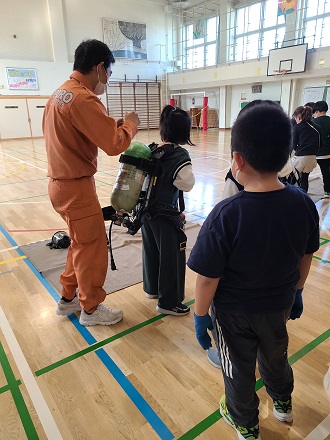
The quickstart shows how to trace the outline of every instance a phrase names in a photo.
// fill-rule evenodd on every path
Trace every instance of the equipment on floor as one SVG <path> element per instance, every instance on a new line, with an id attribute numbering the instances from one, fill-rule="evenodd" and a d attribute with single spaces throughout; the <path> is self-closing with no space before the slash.
<path id="1" fill-rule="evenodd" d="M 64 231 L 57 231 L 52 237 L 51 242 L 47 243 L 46 246 L 49 246 L 51 250 L 52 249 L 65 249 L 69 247 L 71 242 L 71 239 L 69 235 Z"/>

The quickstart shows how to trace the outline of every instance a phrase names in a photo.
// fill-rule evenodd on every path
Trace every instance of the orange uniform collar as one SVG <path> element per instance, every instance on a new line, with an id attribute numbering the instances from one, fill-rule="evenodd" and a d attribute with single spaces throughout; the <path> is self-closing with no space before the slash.
<path id="1" fill-rule="evenodd" d="M 90 90 L 93 91 L 90 83 L 87 79 L 86 76 L 79 72 L 75 70 L 74 70 L 70 76 L 70 79 L 74 79 L 81 83 L 83 83 L 81 84 Z"/>

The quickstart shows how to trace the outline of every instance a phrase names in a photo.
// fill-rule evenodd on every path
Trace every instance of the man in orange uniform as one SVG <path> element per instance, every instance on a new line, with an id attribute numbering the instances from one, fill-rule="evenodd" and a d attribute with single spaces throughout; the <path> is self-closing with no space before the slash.
<path id="1" fill-rule="evenodd" d="M 49 195 L 53 207 L 67 223 L 72 242 L 68 252 L 66 267 L 60 278 L 62 286 L 62 296 L 57 305 L 56 314 L 67 315 L 81 310 L 79 323 L 86 326 L 99 324 L 110 325 L 119 322 L 123 315 L 123 311 L 108 308 L 103 303 L 107 293 L 103 288 L 108 266 L 108 252 L 104 221 L 100 204 L 95 189 L 94 175 L 97 171 L 98 147 L 109 155 L 117 155 L 127 149 L 138 130 L 139 118 L 136 112 L 127 113 L 124 119 L 115 120 L 107 115 L 105 107 L 97 96 L 104 93 L 111 73 L 111 68 L 115 60 L 107 45 L 97 40 L 82 41 L 76 50 L 73 71 L 69 79 L 53 93 L 46 105 L 43 121 L 43 128 L 48 159 Z M 79 287 L 78 298 L 76 294 Z"/>

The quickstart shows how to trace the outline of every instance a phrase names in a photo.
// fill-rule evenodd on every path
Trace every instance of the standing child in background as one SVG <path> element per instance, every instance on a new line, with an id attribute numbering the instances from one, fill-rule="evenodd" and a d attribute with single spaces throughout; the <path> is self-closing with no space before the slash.
<path id="1" fill-rule="evenodd" d="M 323 141 L 323 145 L 317 152 L 316 160 L 321 170 L 323 180 L 324 190 L 324 198 L 330 198 L 330 117 L 326 115 L 328 110 L 328 106 L 327 102 L 323 101 L 319 101 L 314 104 L 313 110 L 314 123 L 321 127 L 320 128 Z"/>
<path id="2" fill-rule="evenodd" d="M 163 155 L 162 161 L 164 169 L 160 187 L 157 194 L 157 203 L 149 219 L 146 219 L 142 227 L 143 253 L 143 285 L 145 293 L 148 298 L 158 298 L 158 304 L 156 310 L 161 313 L 179 316 L 189 314 L 190 308 L 183 303 L 184 297 L 186 261 L 185 251 L 186 245 L 186 237 L 183 231 L 183 223 L 178 206 L 180 190 L 187 192 L 192 189 L 195 181 L 190 158 L 188 151 L 180 146 L 185 144 L 194 145 L 190 140 L 191 118 L 187 112 L 169 105 L 163 109 L 160 119 L 160 135 L 163 142 L 158 145 L 158 149 L 169 147 L 173 150 Z"/>
<path id="3" fill-rule="evenodd" d="M 204 223 L 188 261 L 188 266 L 197 273 L 194 317 L 197 338 L 202 348 L 207 349 L 211 346 L 211 340 L 207 330 L 212 328 L 212 320 L 208 312 L 211 305 L 216 315 L 216 326 L 219 336 L 222 371 L 225 385 L 225 392 L 220 401 L 220 411 L 225 421 L 236 430 L 239 440 L 261 440 L 259 428 L 258 411 L 259 399 L 255 391 L 255 371 L 257 359 L 260 374 L 267 390 L 273 401 L 273 413 L 278 420 L 289 423 L 293 419 L 291 395 L 293 390 L 293 371 L 287 360 L 288 337 L 286 325 L 297 290 L 303 287 L 309 271 L 313 254 L 319 247 L 319 219 L 316 207 L 308 195 L 299 188 L 278 181 L 278 173 L 289 159 L 291 132 L 290 120 L 281 107 L 265 103 L 248 109 L 238 117 L 233 127 L 231 140 L 232 156 L 232 172 L 238 182 L 244 186 L 244 190 L 216 205 Z M 295 228 L 288 222 L 287 218 L 295 218 Z"/>
<path id="4" fill-rule="evenodd" d="M 298 106 L 292 115 L 297 124 L 293 127 L 292 148 L 295 152 L 295 155 L 293 159 L 293 166 L 300 172 L 300 184 L 301 188 L 308 192 L 309 185 L 308 181 L 310 172 L 317 166 L 316 155 L 317 152 L 323 144 L 320 129 L 312 120 L 312 109 L 308 106 Z"/>

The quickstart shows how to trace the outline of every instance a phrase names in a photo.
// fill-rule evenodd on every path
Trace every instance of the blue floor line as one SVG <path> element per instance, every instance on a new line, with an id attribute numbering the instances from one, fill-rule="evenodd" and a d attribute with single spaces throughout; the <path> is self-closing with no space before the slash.
<path id="1" fill-rule="evenodd" d="M 171 440 L 175 437 L 173 434 L 141 395 L 121 371 L 108 354 L 102 349 L 94 351 L 108 370 L 145 418 L 162 440 Z M 56 302 L 60 297 L 59 295 L 46 279 L 35 267 L 27 257 L 24 261 L 55 300 Z M 80 325 L 79 320 L 76 315 L 70 315 L 69 318 L 78 331 L 88 344 L 90 345 L 97 342 L 86 327 Z M 9 234 L 1 224 L 0 226 L 0 230 L 12 246 L 18 246 L 14 239 Z M 21 256 L 25 255 L 20 249 L 16 249 L 16 252 Z"/>

